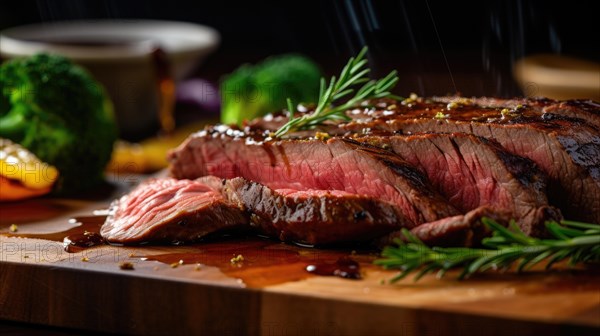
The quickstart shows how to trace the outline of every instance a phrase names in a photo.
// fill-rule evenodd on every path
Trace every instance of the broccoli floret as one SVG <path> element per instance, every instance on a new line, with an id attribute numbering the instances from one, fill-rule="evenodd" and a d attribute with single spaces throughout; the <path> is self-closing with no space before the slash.
<path id="1" fill-rule="evenodd" d="M 11 139 L 33 152 L 38 158 L 58 168 L 60 175 L 55 190 L 62 193 L 71 193 L 87 189 L 103 181 L 103 171 L 110 158 L 117 131 L 112 110 L 112 105 L 102 86 L 85 70 L 64 57 L 53 55 L 40 54 L 31 57 L 10 60 L 0 66 L 0 137 Z"/>
<path id="2" fill-rule="evenodd" d="M 249 120 L 283 108 L 287 106 L 286 98 L 290 98 L 295 102 L 315 102 L 318 97 L 319 86 L 321 74 L 317 66 L 307 58 L 293 53 L 270 58 L 255 66 L 244 65 L 224 78 L 221 82 L 220 88 L 222 103 L 221 121 L 226 124 L 241 123 L 245 120 Z"/>

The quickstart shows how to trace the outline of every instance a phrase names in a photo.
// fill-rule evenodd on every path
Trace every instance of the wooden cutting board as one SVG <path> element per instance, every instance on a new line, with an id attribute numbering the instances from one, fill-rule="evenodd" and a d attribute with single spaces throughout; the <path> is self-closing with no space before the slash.
<path id="1" fill-rule="evenodd" d="M 0 294 L 0 319 L 10 320 L 95 331 L 142 334 L 303 335 L 543 335 L 582 335 L 600 332 L 600 271 L 535 272 L 522 275 L 508 274 L 484 274 L 465 281 L 456 281 L 452 274 L 442 281 L 428 276 L 418 282 L 407 279 L 391 285 L 388 280 L 396 274 L 370 265 L 377 255 L 371 251 L 325 250 L 299 247 L 259 238 L 223 238 L 191 246 L 155 246 L 133 247 L 101 246 L 67 254 L 58 238 L 75 230 L 78 224 L 68 222 L 69 218 L 90 215 L 95 210 L 106 208 L 109 202 L 139 180 L 139 176 L 121 177 L 111 180 L 114 186 L 84 199 L 40 199 L 0 205 Z M 347 255 L 361 264 L 362 280 L 310 275 L 305 269 L 307 265 L 329 264 Z M 18 225 L 17 236 L 8 236 L 10 224 Z M 122 270 L 119 265 L 124 262 L 132 263 L 134 270 Z M 240 254 L 244 260 L 231 261 Z M 20 236 L 38 237 L 47 239 L 24 238 Z"/>

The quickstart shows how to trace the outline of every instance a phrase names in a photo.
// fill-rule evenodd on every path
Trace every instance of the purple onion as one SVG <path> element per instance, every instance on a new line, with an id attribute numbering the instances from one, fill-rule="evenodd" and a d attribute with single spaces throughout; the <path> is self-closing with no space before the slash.
<path id="1" fill-rule="evenodd" d="M 176 103 L 196 108 L 200 111 L 217 114 L 220 112 L 220 95 L 217 86 L 207 80 L 195 78 L 182 81 L 178 85 L 176 95 Z"/>

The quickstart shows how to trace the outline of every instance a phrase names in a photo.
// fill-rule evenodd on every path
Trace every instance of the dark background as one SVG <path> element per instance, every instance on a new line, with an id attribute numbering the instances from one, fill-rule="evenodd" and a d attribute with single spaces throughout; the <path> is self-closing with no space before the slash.
<path id="1" fill-rule="evenodd" d="M 370 47 L 370 62 L 376 76 L 395 68 L 400 72 L 401 80 L 397 91 L 401 94 L 412 92 L 429 95 L 459 92 L 466 95 L 512 96 L 522 94 L 511 75 L 511 67 L 515 60 L 534 53 L 555 53 L 595 60 L 600 59 L 597 13 L 591 1 L 442 1 L 438 0 L 404 1 L 351 0 L 345 1 L 282 1 L 276 2 L 254 1 L 235 1 L 115 0 L 22 0 L 0 2 L 0 29 L 27 23 L 75 19 L 116 18 L 144 18 L 189 21 L 205 24 L 216 28 L 222 35 L 222 47 L 196 72 L 200 76 L 217 81 L 220 75 L 230 71 L 242 63 L 257 61 L 269 55 L 287 52 L 302 52 L 316 59 L 327 73 L 335 73 L 348 58 L 366 44 Z"/>

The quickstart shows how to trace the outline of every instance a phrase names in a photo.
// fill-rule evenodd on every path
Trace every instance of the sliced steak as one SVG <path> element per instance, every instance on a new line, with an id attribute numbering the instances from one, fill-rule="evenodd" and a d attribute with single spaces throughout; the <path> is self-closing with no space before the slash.
<path id="1" fill-rule="evenodd" d="M 256 227 L 259 232 L 286 241 L 315 245 L 343 242 L 350 242 L 369 241 L 399 229 L 406 221 L 400 211 L 390 203 L 371 197 L 351 194 L 341 191 L 315 190 L 308 190 L 300 191 L 288 189 L 273 190 L 263 185 L 240 178 L 227 181 L 226 186 L 227 193 L 232 201 L 251 214 L 251 224 Z"/>
<path id="2" fill-rule="evenodd" d="M 337 127 L 336 133 L 350 135 L 355 134 L 370 135 L 411 134 L 433 132 L 440 133 L 461 132 L 468 133 L 494 140 L 511 153 L 531 159 L 549 176 L 548 193 L 550 204 L 560 207 L 566 217 L 578 220 L 600 222 L 600 135 L 597 129 L 580 119 L 563 116 L 557 118 L 555 114 L 541 113 L 539 109 L 525 106 L 507 111 L 499 108 L 478 106 L 469 101 L 449 106 L 445 103 L 423 100 L 414 100 L 404 104 L 392 101 L 376 103 L 376 108 L 349 111 L 349 115 L 355 120 Z"/>
<path id="3" fill-rule="evenodd" d="M 434 186 L 451 204 L 464 213 L 485 205 L 509 214 L 515 219 L 526 234 L 538 236 L 545 232 L 544 222 L 548 220 L 560 220 L 561 216 L 558 210 L 548 206 L 546 195 L 546 177 L 531 160 L 510 154 L 494 141 L 464 133 L 436 133 L 407 136 L 396 135 L 386 136 L 367 136 L 355 139 L 377 146 L 387 148 L 424 172 Z"/>
<path id="4" fill-rule="evenodd" d="M 171 178 L 151 179 L 143 183 L 126 195 L 113 202 L 109 216 L 101 229 L 102 236 L 110 243 L 127 244 L 165 243 L 176 244 L 194 242 L 210 234 L 222 232 L 253 232 L 277 238 L 283 241 L 314 245 L 322 245 L 338 243 L 371 242 L 376 239 L 388 241 L 397 236 L 406 221 L 403 214 L 397 206 L 373 197 L 350 194 L 344 191 L 271 189 L 263 185 L 240 178 L 225 181 L 212 175 L 194 180 L 176 180 Z M 488 208 L 480 208 L 465 215 L 456 215 L 414 227 L 412 231 L 425 241 L 445 245 L 454 245 L 460 242 L 469 243 L 487 233 L 477 222 L 482 216 L 497 218 L 502 216 Z"/>
<path id="5" fill-rule="evenodd" d="M 452 206 L 432 188 L 426 178 L 419 171 L 396 155 L 385 150 L 349 139 L 335 138 L 327 141 L 311 140 L 257 141 L 262 140 L 240 131 L 219 126 L 194 134 L 174 151 L 170 152 L 171 173 L 174 177 L 191 179 L 207 175 L 213 175 L 225 178 L 242 177 L 265 185 L 273 189 L 290 189 L 300 191 L 315 189 L 320 190 L 339 191 L 362 196 L 371 196 L 395 205 L 401 210 L 405 221 L 399 224 L 403 227 L 409 227 L 458 214 L 458 210 Z"/>
<path id="6" fill-rule="evenodd" d="M 484 206 L 473 210 L 464 215 L 459 215 L 446 218 L 437 221 L 424 224 L 414 228 L 410 232 L 426 244 L 432 246 L 466 246 L 466 247 L 478 245 L 484 237 L 489 236 L 491 232 L 487 226 L 482 223 L 482 218 L 487 217 L 506 227 L 512 216 L 508 213 L 503 213 L 491 208 Z M 383 247 L 391 244 L 395 238 L 399 238 L 406 240 L 401 231 L 396 231 L 379 240 L 378 244 Z"/>
<path id="7" fill-rule="evenodd" d="M 248 222 L 248 215 L 235 205 L 225 199 L 222 194 L 223 184 L 221 179 L 214 177 L 206 177 L 196 180 L 178 180 L 170 178 L 160 179 L 151 179 L 141 184 L 128 194 L 113 202 L 110 209 L 110 214 L 101 229 L 101 234 L 109 243 L 128 244 L 137 244 L 150 242 L 174 243 L 195 241 L 211 233 L 247 226 Z"/>

